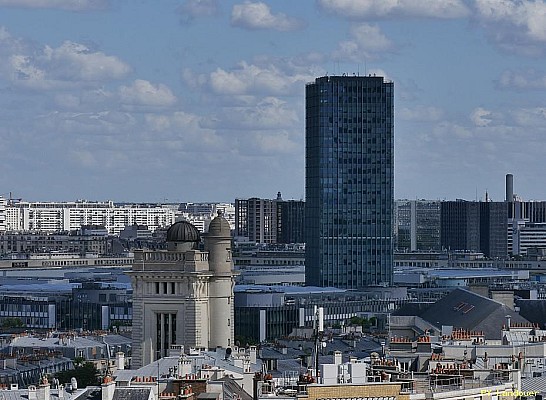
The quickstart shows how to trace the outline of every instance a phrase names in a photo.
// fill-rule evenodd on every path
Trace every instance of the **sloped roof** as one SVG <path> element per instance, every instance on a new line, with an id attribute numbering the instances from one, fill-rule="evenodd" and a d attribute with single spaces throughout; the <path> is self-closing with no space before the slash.
<path id="1" fill-rule="evenodd" d="M 121 387 L 116 387 L 115 392 L 114 390 L 113 400 L 147 400 L 150 396 L 150 391 L 153 389 L 149 388 L 143 388 Z"/>
<path id="2" fill-rule="evenodd" d="M 446 296 L 419 313 L 418 316 L 440 329 L 444 325 L 472 331 L 482 331 L 485 335 L 486 339 L 501 339 L 501 327 L 506 324 L 506 316 L 509 315 L 512 322 L 530 322 L 504 304 L 464 289 L 457 288 Z"/>
<path id="3" fill-rule="evenodd" d="M 546 320 L 546 300 L 541 299 L 535 300 L 524 299 L 516 300 L 516 304 L 520 309 L 520 315 L 529 320 L 530 322 L 537 323 L 543 328 Z"/>

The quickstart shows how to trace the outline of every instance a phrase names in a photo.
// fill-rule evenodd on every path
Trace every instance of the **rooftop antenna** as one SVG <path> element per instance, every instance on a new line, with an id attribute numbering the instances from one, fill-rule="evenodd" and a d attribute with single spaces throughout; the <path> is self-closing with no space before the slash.
<path id="1" fill-rule="evenodd" d="M 322 338 L 324 331 L 324 307 L 317 307 L 315 304 L 314 309 L 314 313 L 313 328 L 315 336 L 315 349 L 314 347 L 315 355 L 315 371 L 316 383 L 319 383 L 319 350 L 323 345 Z"/>

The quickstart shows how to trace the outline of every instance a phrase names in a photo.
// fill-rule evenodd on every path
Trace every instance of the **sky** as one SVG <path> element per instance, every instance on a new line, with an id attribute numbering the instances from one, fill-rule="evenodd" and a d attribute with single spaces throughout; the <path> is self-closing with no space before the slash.
<path id="1" fill-rule="evenodd" d="M 486 190 L 493 201 L 504 201 L 505 173 L 514 174 L 514 191 L 524 199 L 546 200 L 546 1 L 505 0 L 111 0 L 0 0 L 0 196 L 36 201 L 109 200 L 139 202 L 226 201 L 248 197 L 275 198 L 279 190 L 285 199 L 300 199 L 305 197 L 305 85 L 321 75 L 377 74 L 395 82 L 395 198 L 483 200 Z"/>

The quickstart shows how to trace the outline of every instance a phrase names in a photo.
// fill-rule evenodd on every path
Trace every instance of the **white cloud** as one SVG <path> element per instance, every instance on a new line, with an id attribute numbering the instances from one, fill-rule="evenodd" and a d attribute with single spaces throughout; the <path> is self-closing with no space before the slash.
<path id="1" fill-rule="evenodd" d="M 32 8 L 41 8 L 60 9 L 72 11 L 77 11 L 98 10 L 107 8 L 109 4 L 109 0 L 0 0 L 0 7 L 9 7 Z"/>
<path id="2" fill-rule="evenodd" d="M 483 21 L 494 24 L 497 23 L 509 23 L 513 25 L 524 29 L 522 33 L 532 39 L 540 41 L 546 41 L 546 4 L 542 1 L 528 1 L 524 0 L 520 1 L 479 0 L 475 0 L 475 7 L 479 14 L 478 17 Z"/>
<path id="3" fill-rule="evenodd" d="M 542 1 L 533 1 L 523 0 L 519 1 L 479 0 L 475 0 L 473 6 L 474 10 L 473 17 L 477 22 L 485 28 L 490 39 L 502 48 L 511 52 L 521 53 L 525 55 L 536 56 L 544 53 L 543 43 L 546 42 L 546 4 Z"/>
<path id="4" fill-rule="evenodd" d="M 213 118 L 207 122 L 206 126 L 217 129 L 244 130 L 275 130 L 295 127 L 300 120 L 298 112 L 288 103 L 277 98 L 272 97 L 268 97 L 246 106 L 232 107 L 226 107 Z"/>
<path id="5" fill-rule="evenodd" d="M 383 34 L 378 26 L 374 26 L 367 24 L 360 24 L 352 27 L 350 31 L 351 40 L 342 42 L 339 45 L 338 49 L 332 54 L 335 59 L 358 61 L 364 58 L 376 58 L 382 53 L 390 51 L 394 48 L 393 43 Z"/>
<path id="6" fill-rule="evenodd" d="M 543 130 L 546 125 L 546 108 L 542 107 L 537 107 L 533 108 L 524 108 L 513 110 L 511 114 L 512 114 L 515 123 L 522 127 L 529 128 L 529 127 L 538 128 Z"/>
<path id="7" fill-rule="evenodd" d="M 153 85 L 153 84 L 146 80 L 136 79 L 131 86 L 121 86 L 119 90 L 120 99 L 124 104 L 148 106 L 172 106 L 177 100 L 173 93 L 166 85 L 162 84 Z"/>
<path id="8" fill-rule="evenodd" d="M 297 152 L 299 150 L 299 146 L 290 136 L 287 132 L 283 132 L 273 135 L 269 133 L 262 133 L 264 132 L 253 135 L 251 140 L 253 145 L 254 151 L 257 151 L 262 154 L 278 155 L 280 153 L 288 154 Z"/>
<path id="9" fill-rule="evenodd" d="M 93 50 L 82 44 L 67 41 L 57 48 L 46 46 L 40 48 L 30 44 L 21 39 L 13 38 L 4 28 L 0 30 L 0 76 L 18 86 L 34 89 L 53 89 L 57 88 L 64 89 L 71 87 L 85 86 L 91 83 L 103 82 L 123 78 L 132 70 L 128 65 L 116 57 L 107 55 L 102 52 Z"/>
<path id="10" fill-rule="evenodd" d="M 242 4 L 237 4 L 233 6 L 231 17 L 231 25 L 251 30 L 268 29 L 283 31 L 289 31 L 299 29 L 303 27 L 303 21 L 286 15 L 282 13 L 273 14 L 267 4 L 262 2 L 253 2 L 247 1 Z"/>
<path id="11" fill-rule="evenodd" d="M 468 9 L 462 0 L 318 0 L 319 5 L 326 10 L 351 19 L 368 19 L 398 17 L 422 17 L 445 18 L 459 18 L 468 15 Z"/>
<path id="12" fill-rule="evenodd" d="M 546 90 L 546 74 L 533 70 L 529 70 L 522 72 L 506 70 L 501 75 L 498 81 L 498 87 L 505 89 L 528 90 Z"/>
<path id="13" fill-rule="evenodd" d="M 445 19 L 464 18 L 482 27 L 488 38 L 500 48 L 510 52 L 531 56 L 540 56 L 546 52 L 543 45 L 546 41 L 546 2 L 542 0 L 394 0 L 318 0 L 319 6 L 323 9 L 351 20 L 364 20 L 418 18 L 428 18 Z M 354 43 L 350 42 L 344 44 L 344 52 L 355 51 L 354 47 L 349 46 Z"/>
<path id="14" fill-rule="evenodd" d="M 178 8 L 182 21 L 182 22 L 187 23 L 192 21 L 197 18 L 213 16 L 219 14 L 220 10 L 218 0 L 185 0 Z"/>
<path id="15" fill-rule="evenodd" d="M 444 116 L 443 110 L 433 106 L 427 106 L 420 105 L 409 108 L 405 107 L 398 109 L 396 113 L 396 117 L 402 120 L 408 121 L 423 122 L 431 122 L 438 121 Z"/>
<path id="16" fill-rule="evenodd" d="M 492 115 L 490 111 L 484 109 L 484 108 L 479 107 L 472 111 L 470 118 L 472 122 L 473 122 L 475 126 L 482 127 L 488 126 L 492 121 L 491 115 L 492 117 Z"/>
<path id="17" fill-rule="evenodd" d="M 87 81 L 102 81 L 115 79 L 119 79 L 127 75 L 131 70 L 129 66 L 114 56 L 109 56 L 97 51 L 93 51 L 86 46 L 82 44 L 67 41 L 57 48 L 45 47 L 43 55 L 37 60 L 50 71 L 49 74 L 56 79 L 74 81 L 80 80 Z"/>
<path id="18" fill-rule="evenodd" d="M 256 65 L 247 63 L 243 61 L 235 68 L 229 71 L 219 68 L 210 74 L 208 81 L 211 88 L 215 93 L 236 95 L 252 94 L 290 95 L 297 92 L 301 93 L 301 88 L 308 82 L 314 79 L 314 75 L 310 72 L 297 72 L 290 74 L 276 66 L 271 64 L 263 67 Z"/>

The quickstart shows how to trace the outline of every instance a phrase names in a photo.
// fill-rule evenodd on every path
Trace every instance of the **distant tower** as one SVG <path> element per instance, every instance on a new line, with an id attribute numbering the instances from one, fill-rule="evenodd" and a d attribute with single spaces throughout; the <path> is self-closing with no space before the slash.
<path id="1" fill-rule="evenodd" d="M 513 184 L 513 175 L 511 174 L 506 174 L 506 187 L 505 185 L 506 191 L 506 197 L 505 201 L 508 202 L 512 202 L 514 197 Z"/>
<path id="2" fill-rule="evenodd" d="M 306 261 L 306 284 L 313 286 L 331 286 L 349 289 L 361 289 L 368 286 L 391 285 L 393 278 L 394 142 L 394 84 L 381 77 L 339 76 L 324 76 L 306 85 L 306 198 L 305 209 Z"/>

